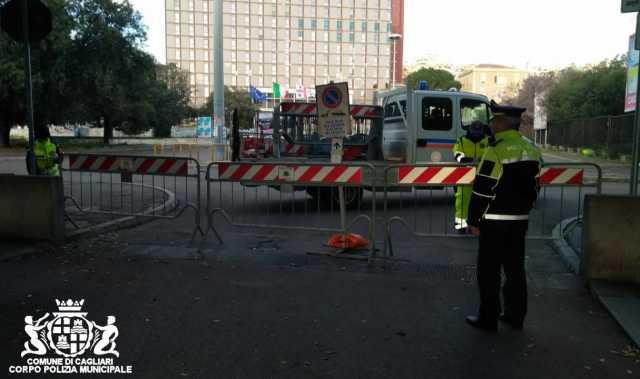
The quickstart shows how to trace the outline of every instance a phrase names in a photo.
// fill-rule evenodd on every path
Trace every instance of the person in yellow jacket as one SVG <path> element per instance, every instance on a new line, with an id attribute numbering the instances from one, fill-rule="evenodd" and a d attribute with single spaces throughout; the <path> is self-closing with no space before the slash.
<path id="1" fill-rule="evenodd" d="M 478 121 L 477 121 L 468 126 L 466 135 L 459 138 L 453 148 L 454 156 L 457 162 L 462 163 L 478 163 L 481 159 L 488 144 L 488 139 L 487 134 L 488 126 Z M 469 204 L 471 199 L 472 189 L 470 186 L 458 186 L 455 195 L 455 222 L 454 226 L 457 231 L 462 234 L 467 232 L 467 221 Z"/>
<path id="2" fill-rule="evenodd" d="M 27 157 L 27 167 L 29 167 L 28 162 L 29 154 L 35 154 L 36 170 L 35 175 L 56 176 L 60 176 L 60 165 L 62 161 L 62 154 L 59 147 L 51 141 L 51 137 L 47 127 L 37 127 L 34 132 L 35 134 L 34 148 L 33 152 L 29 151 Z"/>

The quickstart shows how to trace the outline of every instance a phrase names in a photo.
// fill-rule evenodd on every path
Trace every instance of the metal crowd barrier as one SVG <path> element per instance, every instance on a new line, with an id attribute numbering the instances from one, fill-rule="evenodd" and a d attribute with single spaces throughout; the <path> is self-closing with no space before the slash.
<path id="1" fill-rule="evenodd" d="M 160 219 L 177 219 L 188 209 L 194 209 L 194 228 L 192 240 L 197 231 L 204 235 L 200 218 L 201 201 L 200 188 L 200 163 L 193 158 L 160 157 L 90 154 L 67 154 L 62 169 L 65 191 L 65 203 L 70 202 L 79 213 L 118 216 L 130 216 Z"/>
<path id="2" fill-rule="evenodd" d="M 358 221 L 366 221 L 366 228 L 362 233 L 367 234 L 370 242 L 369 258 L 375 253 L 375 190 L 365 193 L 363 186 L 363 178 L 374 178 L 375 168 L 370 164 L 292 163 L 278 162 L 244 163 L 227 162 L 210 164 L 207 169 L 207 213 L 209 221 L 209 230 L 213 231 L 220 242 L 221 238 L 214 225 L 214 218 L 219 214 L 230 226 L 298 231 L 309 231 L 343 233 L 354 230 Z M 340 201 L 342 195 L 345 201 Z"/>
<path id="3" fill-rule="evenodd" d="M 467 233 L 460 233 L 455 230 L 455 197 L 456 187 L 472 187 L 477 168 L 473 165 L 447 163 L 419 165 L 396 165 L 387 167 L 384 172 L 384 185 L 383 204 L 385 243 L 384 251 L 393 255 L 392 228 L 393 224 L 402 224 L 411 235 L 419 237 L 472 237 Z M 530 215 L 528 239 L 550 239 L 553 228 L 564 219 L 581 215 L 584 196 L 589 193 L 600 193 L 602 184 L 602 171 L 598 165 L 586 163 L 551 163 L 543 165 L 539 180 L 541 188 L 535 206 Z"/>

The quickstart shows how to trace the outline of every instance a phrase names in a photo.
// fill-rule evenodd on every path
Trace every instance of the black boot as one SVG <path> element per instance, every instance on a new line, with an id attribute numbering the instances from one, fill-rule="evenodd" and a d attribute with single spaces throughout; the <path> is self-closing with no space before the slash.
<path id="1" fill-rule="evenodd" d="M 466 322 L 475 328 L 481 329 L 487 331 L 493 332 L 497 332 L 497 321 L 492 322 L 481 320 L 479 317 L 475 316 L 467 316 L 466 318 Z"/>

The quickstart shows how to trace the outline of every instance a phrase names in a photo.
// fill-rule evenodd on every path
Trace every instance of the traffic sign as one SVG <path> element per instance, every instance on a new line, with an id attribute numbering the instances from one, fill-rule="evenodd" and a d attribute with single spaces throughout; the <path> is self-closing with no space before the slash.
<path id="1" fill-rule="evenodd" d="M 348 84 L 345 82 L 341 83 L 332 83 L 325 85 L 316 86 L 316 93 L 320 95 L 317 98 L 317 109 L 319 132 L 322 136 L 330 138 L 342 138 L 346 135 L 351 134 L 351 120 L 348 91 Z"/>
<path id="2" fill-rule="evenodd" d="M 640 12 L 640 0 L 622 0 L 622 13 L 625 13 Z"/>
<path id="3" fill-rule="evenodd" d="M 29 42 L 36 43 L 46 37 L 52 31 L 52 16 L 48 7 L 43 4 L 40 0 L 11 0 L 0 9 L 0 25 L 5 32 L 13 39 L 18 42 L 24 43 L 26 39 L 24 35 L 23 23 L 25 8 L 27 13 Z M 23 3 L 26 2 L 26 7 Z"/>

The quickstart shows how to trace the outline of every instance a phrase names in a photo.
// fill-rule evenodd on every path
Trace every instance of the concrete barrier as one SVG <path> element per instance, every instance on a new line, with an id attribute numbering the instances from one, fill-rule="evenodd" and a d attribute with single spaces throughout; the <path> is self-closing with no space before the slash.
<path id="1" fill-rule="evenodd" d="M 30 240 L 47 240 L 57 244 L 64 243 L 65 230 L 63 184 L 60 177 L 0 175 L 0 238 Z"/>
<path id="2" fill-rule="evenodd" d="M 599 279 L 640 284 L 640 197 L 600 195 L 587 195 L 585 200 L 584 215 L 583 250 L 584 255 L 583 270 L 587 279 Z"/>

